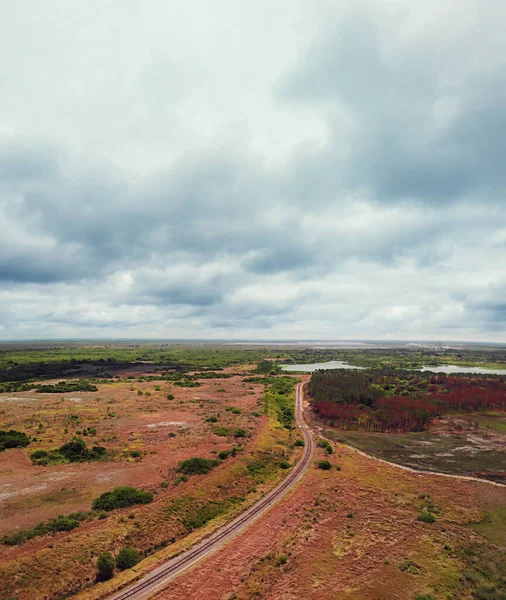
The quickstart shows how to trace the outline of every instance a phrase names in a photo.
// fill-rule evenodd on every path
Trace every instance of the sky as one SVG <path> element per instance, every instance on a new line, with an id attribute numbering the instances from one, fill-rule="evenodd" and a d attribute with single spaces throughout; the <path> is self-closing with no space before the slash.
<path id="1" fill-rule="evenodd" d="M 506 3 L 502 0 L 350 0 L 256 0 L 250 3 L 233 0 L 87 0 L 0 0 L 0 339 L 124 338 L 263 339 L 373 339 L 506 341 Z"/>

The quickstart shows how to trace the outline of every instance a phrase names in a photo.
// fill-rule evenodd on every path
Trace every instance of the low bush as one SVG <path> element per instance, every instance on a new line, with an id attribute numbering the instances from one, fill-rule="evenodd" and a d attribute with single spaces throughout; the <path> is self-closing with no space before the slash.
<path id="1" fill-rule="evenodd" d="M 197 457 L 192 458 L 179 462 L 176 472 L 181 473 L 188 475 L 199 474 L 206 474 L 210 472 L 213 468 L 220 464 L 220 461 L 215 459 L 208 459 Z"/>
<path id="2" fill-rule="evenodd" d="M 304 440 L 300 439 L 297 439 L 294 443 L 294 447 L 304 447 L 305 445 L 305 444 Z"/>
<path id="3" fill-rule="evenodd" d="M 435 515 L 427 509 L 423 509 L 418 516 L 418 520 L 427 523 L 434 523 L 437 519 Z"/>
<path id="4" fill-rule="evenodd" d="M 93 501 L 92 506 L 93 510 L 101 510 L 110 511 L 120 508 L 124 508 L 139 504 L 147 504 L 153 501 L 153 494 L 145 490 L 139 490 L 130 486 L 123 486 L 114 489 L 113 491 L 104 493 Z"/>
<path id="5" fill-rule="evenodd" d="M 31 442 L 25 433 L 11 429 L 12 430 L 6 431 L 0 431 L 0 452 L 1 452 L 8 448 L 25 447 Z"/>
<path id="6" fill-rule="evenodd" d="M 318 468 L 322 470 L 329 470 L 332 468 L 332 464 L 327 460 L 323 460 L 318 462 Z"/>

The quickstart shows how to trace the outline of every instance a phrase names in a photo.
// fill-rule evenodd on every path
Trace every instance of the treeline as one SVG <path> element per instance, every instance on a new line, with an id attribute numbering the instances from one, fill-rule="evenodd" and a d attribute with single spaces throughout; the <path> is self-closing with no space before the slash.
<path id="1" fill-rule="evenodd" d="M 422 431 L 428 428 L 433 418 L 450 413 L 460 413 L 494 409 L 506 410 L 506 384 L 503 377 L 492 377 L 450 376 L 429 374 L 425 377 L 416 376 L 413 393 L 406 395 L 390 395 L 384 389 L 396 391 L 405 384 L 402 377 L 393 382 L 388 381 L 392 375 L 385 375 L 380 371 L 369 373 L 346 373 L 335 371 L 317 371 L 312 376 L 308 386 L 308 391 L 314 411 L 331 426 L 347 429 L 359 429 L 382 432 L 395 432 Z"/>

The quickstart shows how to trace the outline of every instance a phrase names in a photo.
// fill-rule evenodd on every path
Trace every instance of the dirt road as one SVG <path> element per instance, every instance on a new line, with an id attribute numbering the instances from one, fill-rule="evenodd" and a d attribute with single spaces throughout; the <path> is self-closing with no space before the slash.
<path id="1" fill-rule="evenodd" d="M 186 552 L 169 560 L 155 569 L 138 581 L 111 597 L 110 600 L 139 600 L 149 598 L 154 592 L 166 587 L 169 581 L 191 566 L 210 555 L 243 531 L 255 520 L 268 510 L 275 503 L 291 490 L 302 477 L 311 464 L 314 452 L 314 442 L 309 429 L 304 419 L 302 402 L 303 398 L 302 383 L 299 383 L 296 388 L 296 421 L 304 436 L 305 445 L 302 457 L 283 482 L 238 517 Z"/>

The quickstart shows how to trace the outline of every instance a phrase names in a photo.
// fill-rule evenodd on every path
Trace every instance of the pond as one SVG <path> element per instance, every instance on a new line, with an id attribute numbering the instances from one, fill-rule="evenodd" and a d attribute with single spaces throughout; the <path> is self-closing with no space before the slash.
<path id="1" fill-rule="evenodd" d="M 350 364 L 343 361 L 329 361 L 324 363 L 302 364 L 281 365 L 282 371 L 299 372 L 313 372 L 322 369 L 326 370 L 335 369 L 361 369 L 364 367 L 355 366 Z"/>
<path id="2" fill-rule="evenodd" d="M 424 372 L 429 371 L 437 373 L 451 374 L 456 373 L 481 374 L 490 375 L 494 374 L 499 375 L 506 375 L 506 369 L 487 369 L 479 367 L 464 367 L 453 365 L 446 365 L 442 366 L 441 365 L 437 366 L 425 366 L 419 369 L 415 369 L 415 370 Z"/>

